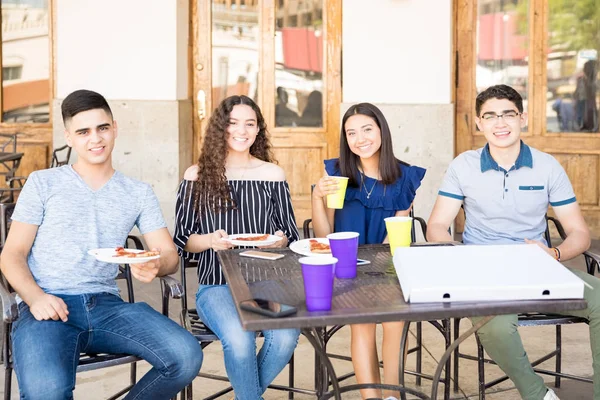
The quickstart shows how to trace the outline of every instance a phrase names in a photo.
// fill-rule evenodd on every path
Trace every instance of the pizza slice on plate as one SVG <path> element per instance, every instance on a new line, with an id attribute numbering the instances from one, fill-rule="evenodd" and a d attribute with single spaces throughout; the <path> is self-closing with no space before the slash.
<path id="1" fill-rule="evenodd" d="M 156 251 L 149 251 L 137 252 L 129 251 L 126 249 L 122 247 L 117 247 L 115 250 L 115 255 L 114 253 L 113 257 L 125 257 L 129 258 L 148 257 L 156 256 L 160 254 L 160 252 Z"/>
<path id="2" fill-rule="evenodd" d="M 238 241 L 263 241 L 269 238 L 269 234 L 265 234 L 263 235 L 252 236 L 248 236 L 236 237 L 235 240 Z"/>
<path id="3" fill-rule="evenodd" d="M 331 253 L 331 249 L 329 245 L 330 244 L 322 243 L 314 239 L 309 240 L 310 246 L 310 252 L 312 253 L 325 254 L 329 254 Z"/>

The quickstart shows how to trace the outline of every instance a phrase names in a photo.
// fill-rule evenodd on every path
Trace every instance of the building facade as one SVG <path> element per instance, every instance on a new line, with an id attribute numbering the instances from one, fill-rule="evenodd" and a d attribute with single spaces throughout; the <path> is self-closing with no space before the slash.
<path id="1" fill-rule="evenodd" d="M 474 97 L 481 88 L 497 83 L 511 84 L 524 95 L 531 120 L 524 140 L 557 156 L 570 176 L 587 219 L 596 237 L 600 236 L 600 161 L 600 144 L 597 125 L 597 96 L 592 99 L 590 126 L 577 113 L 577 90 L 587 62 L 597 63 L 597 48 L 587 41 L 583 27 L 579 41 L 572 43 L 560 35 L 567 13 L 552 1 L 480 0 L 404 0 L 127 0 L 9 0 L 2 3 L 3 114 L 0 132 L 21 132 L 19 144 L 26 153 L 21 166 L 23 174 L 48 166 L 51 149 L 64 144 L 60 102 L 71 91 L 84 87 L 102 93 L 110 102 L 120 129 L 114 154 L 115 166 L 126 174 L 153 184 L 169 223 L 173 225 L 175 193 L 184 171 L 197 157 L 208 117 L 221 99 L 232 94 L 245 94 L 256 99 L 265 115 L 278 161 L 287 173 L 299 224 L 310 215 L 310 187 L 323 173 L 322 159 L 338 157 L 341 114 L 354 102 L 371 102 L 381 107 L 391 126 L 396 157 L 429 170 L 415 201 L 415 214 L 428 218 L 447 165 L 458 152 L 482 146 L 483 138 L 474 128 Z M 46 37 L 25 39 L 15 46 L 14 30 L 45 26 Z M 46 80 L 46 100 L 35 95 L 35 90 L 13 90 L 16 83 L 42 86 Z M 33 65 L 47 73 L 27 79 L 28 54 L 35 54 Z M 573 111 L 559 120 L 556 110 L 562 107 Z"/>

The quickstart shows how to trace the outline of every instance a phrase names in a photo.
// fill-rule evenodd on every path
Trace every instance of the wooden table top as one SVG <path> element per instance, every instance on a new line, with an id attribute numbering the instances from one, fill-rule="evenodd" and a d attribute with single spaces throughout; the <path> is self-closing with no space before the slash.
<path id="1" fill-rule="evenodd" d="M 370 260 L 371 264 L 358 267 L 357 277 L 353 279 L 335 279 L 332 306 L 332 310 L 325 312 L 310 312 L 306 310 L 301 266 L 297 259 L 303 257 L 287 249 L 269 249 L 268 251 L 285 254 L 283 259 L 272 261 L 238 256 L 243 249 L 221 251 L 217 253 L 238 310 L 242 326 L 247 330 L 259 330 L 285 328 L 306 328 L 359 323 L 377 323 L 391 321 L 423 321 L 450 318 L 510 314 L 526 312 L 556 313 L 582 309 L 588 306 L 584 299 L 471 302 L 409 304 L 404 301 L 399 283 L 395 273 L 388 245 L 367 245 L 359 247 L 358 258 Z M 281 318 L 272 318 L 239 309 L 239 303 L 254 297 L 267 299 L 294 306 L 299 310 L 295 315 Z M 427 261 L 424 259 L 423 268 L 427 268 Z"/>

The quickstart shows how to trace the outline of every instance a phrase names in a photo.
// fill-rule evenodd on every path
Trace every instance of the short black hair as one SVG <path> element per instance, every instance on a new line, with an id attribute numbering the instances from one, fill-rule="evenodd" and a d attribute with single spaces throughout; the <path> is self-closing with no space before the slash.
<path id="1" fill-rule="evenodd" d="M 476 99 L 476 115 L 479 116 L 482 107 L 485 102 L 492 98 L 499 99 L 506 99 L 514 103 L 520 113 L 524 112 L 523 111 L 523 101 L 522 97 L 516 90 L 509 86 L 502 84 L 498 84 L 490 87 L 479 93 Z"/>
<path id="2" fill-rule="evenodd" d="M 76 114 L 93 109 L 102 109 L 113 118 L 112 112 L 105 98 L 97 92 L 81 89 L 83 90 L 78 90 L 71 93 L 65 98 L 61 106 L 62 116 L 65 126 Z"/>

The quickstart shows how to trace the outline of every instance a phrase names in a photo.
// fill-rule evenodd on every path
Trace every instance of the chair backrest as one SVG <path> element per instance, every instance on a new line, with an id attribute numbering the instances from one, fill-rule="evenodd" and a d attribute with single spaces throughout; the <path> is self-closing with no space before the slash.
<path id="1" fill-rule="evenodd" d="M 6 138 L 7 140 L 1 143 L 0 146 L 0 151 L 3 152 L 12 153 L 16 153 L 17 147 L 17 133 L 13 134 L 1 133 L 0 138 Z"/>
<path id="2" fill-rule="evenodd" d="M 69 162 L 72 148 L 65 144 L 64 146 L 54 149 L 50 166 L 50 168 L 58 167 L 69 164 Z"/>
<path id="3" fill-rule="evenodd" d="M 1 251 L 5 243 L 8 233 L 10 227 L 11 217 L 15 207 L 15 203 L 0 203 L 0 251 Z"/>

